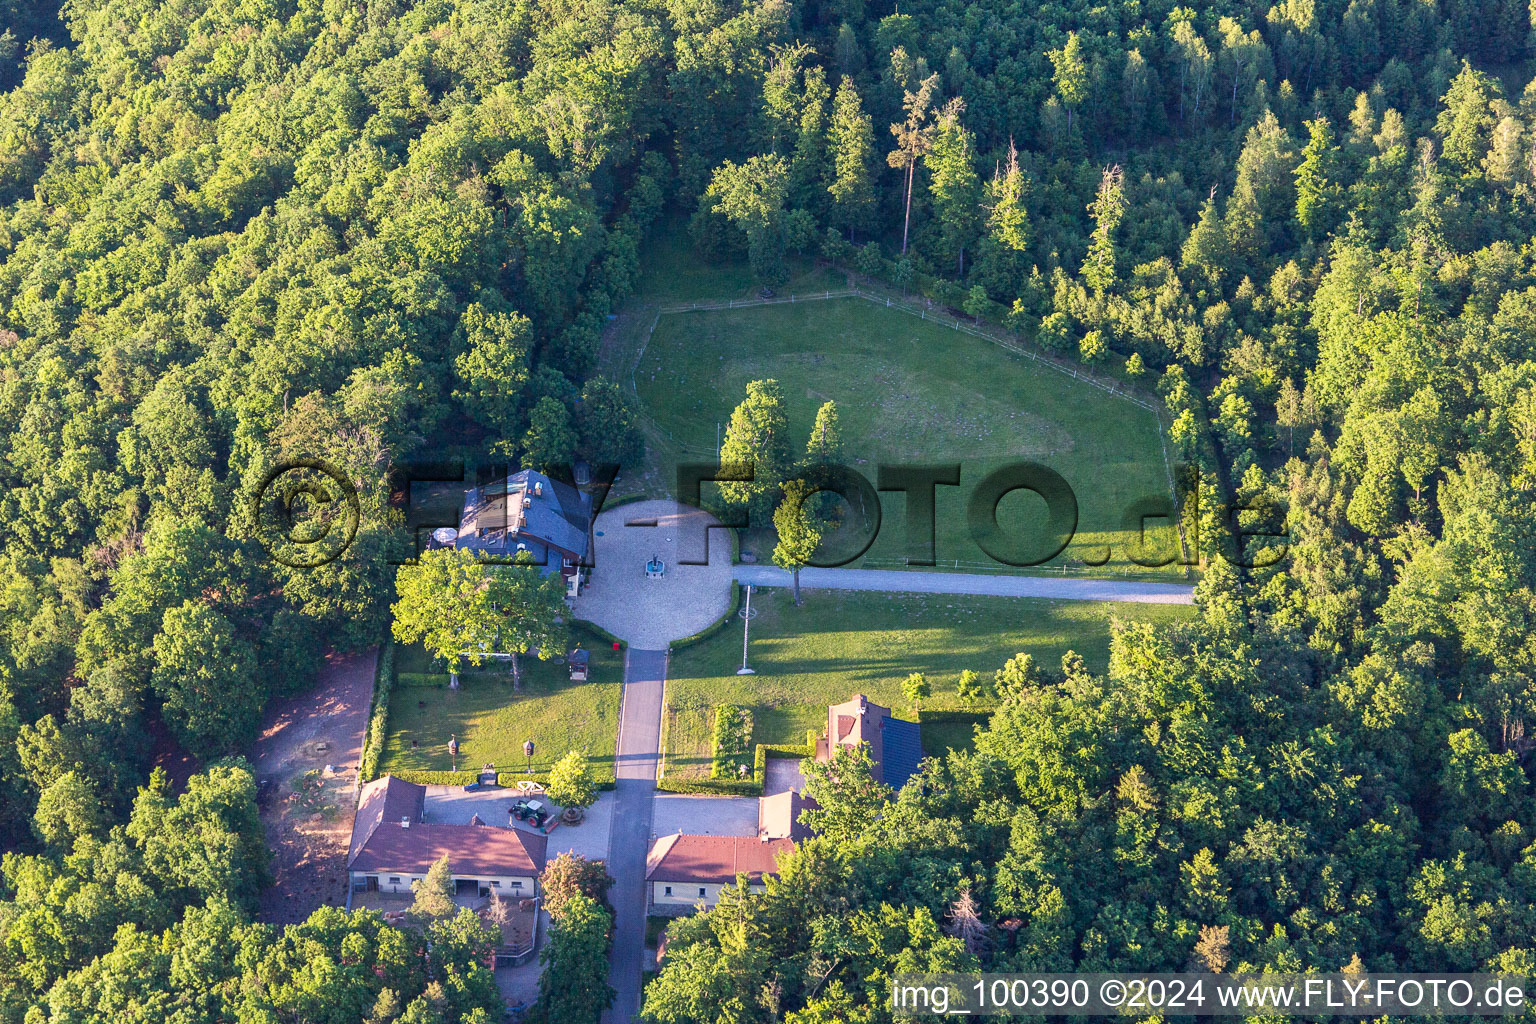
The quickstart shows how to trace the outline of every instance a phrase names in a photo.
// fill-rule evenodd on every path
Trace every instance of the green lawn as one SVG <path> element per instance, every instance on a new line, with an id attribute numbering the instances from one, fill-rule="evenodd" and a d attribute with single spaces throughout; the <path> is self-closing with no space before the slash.
<path id="1" fill-rule="evenodd" d="M 567 665 L 524 657 L 522 690 L 514 692 L 509 672 L 501 668 L 463 673 L 459 691 L 447 689 L 445 674 L 441 685 L 397 685 L 391 696 L 388 737 L 380 770 L 447 770 L 453 767 L 446 746 L 450 736 L 459 738 L 458 768 L 476 768 L 488 761 L 501 770 L 520 771 L 526 766 L 521 744 L 531 738 L 535 744 L 534 771 L 545 772 L 570 749 L 586 749 L 598 777 L 612 779 L 622 680 L 622 653 L 580 630 L 576 636 L 592 654 L 589 680 L 585 683 L 570 683 Z M 397 648 L 397 669 L 401 674 L 433 671 L 425 652 L 419 647 Z"/>
<path id="2" fill-rule="evenodd" d="M 960 463 L 960 487 L 937 487 L 937 558 L 961 569 L 995 565 L 971 538 L 966 518 L 966 498 L 987 472 L 1021 459 L 1043 463 L 1062 475 L 1073 488 L 1080 508 L 1076 540 L 1056 561 L 1102 564 L 1107 553 L 1111 568 L 1143 571 L 1126 558 L 1136 547 L 1136 528 L 1127 529 L 1127 514 L 1140 499 L 1167 499 L 1168 485 L 1158 421 L 1153 413 L 977 337 L 856 298 L 662 315 L 635 370 L 636 389 L 656 426 L 693 459 L 709 453 L 749 380 L 777 378 L 786 396 L 794 450 L 801 451 L 819 405 L 831 398 L 838 406 L 847 462 L 873 482 L 881 463 Z M 868 557 L 872 566 L 887 566 L 907 553 L 904 499 L 893 493 L 883 496 L 883 521 Z M 999 506 L 999 521 L 1009 534 L 1043 536 L 1044 502 L 1028 491 L 1014 491 Z M 1177 550 L 1173 530 L 1165 521 L 1162 530 L 1148 530 L 1158 549 L 1170 555 Z"/>
<path id="3" fill-rule="evenodd" d="M 703 642 L 674 652 L 669 667 L 664 745 L 669 774 L 704 776 L 709 772 L 711 708 L 727 703 L 752 707 L 756 743 L 804 743 L 808 729 L 822 729 L 827 705 L 844 701 L 858 691 L 910 718 L 911 710 L 901 692 L 902 681 L 913 671 L 922 671 L 932 683 L 934 698 L 952 702 L 959 673 L 968 667 L 989 678 L 1013 653 L 1028 652 L 1044 665 L 1057 666 L 1063 653 L 1074 649 L 1095 672 L 1107 668 L 1111 618 L 1167 622 L 1190 615 L 1188 606 L 1102 603 L 940 595 L 888 594 L 841 591 L 807 591 L 802 606 L 796 609 L 788 589 L 754 592 L 750 661 L 757 674 L 740 677 L 741 635 L 739 627 L 722 630 Z M 970 726 L 945 723 L 925 738 L 924 748 L 970 743 Z"/>

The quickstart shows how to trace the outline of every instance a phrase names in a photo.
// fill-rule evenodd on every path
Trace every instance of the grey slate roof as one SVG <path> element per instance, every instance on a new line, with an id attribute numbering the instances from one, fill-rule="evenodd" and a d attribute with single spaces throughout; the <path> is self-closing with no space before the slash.
<path id="1" fill-rule="evenodd" d="M 467 492 L 454 547 L 509 558 L 515 557 L 521 542 L 535 562 L 558 570 L 562 556 L 570 555 L 580 562 L 588 553 L 592 515 L 590 496 L 535 470 L 525 469 L 502 480 Z"/>
<path id="2" fill-rule="evenodd" d="M 919 724 L 891 717 L 883 722 L 883 781 L 894 790 L 900 790 L 912 775 L 916 773 L 923 755 L 922 751 Z"/>

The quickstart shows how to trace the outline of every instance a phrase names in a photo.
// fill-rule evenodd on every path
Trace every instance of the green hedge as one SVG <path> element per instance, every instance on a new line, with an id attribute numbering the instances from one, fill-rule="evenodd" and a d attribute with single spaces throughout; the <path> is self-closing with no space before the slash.
<path id="1" fill-rule="evenodd" d="M 397 685 L 404 687 L 447 687 L 451 681 L 448 673 L 422 673 L 402 672 L 397 675 Z"/>
<path id="2" fill-rule="evenodd" d="M 622 639 L 589 621 L 585 620 L 576 620 L 580 627 L 594 635 L 595 637 L 604 641 L 610 646 L 614 643 L 618 643 L 621 649 L 626 645 Z"/>
<path id="3" fill-rule="evenodd" d="M 656 787 L 658 791 L 682 794 L 702 794 L 752 796 L 762 796 L 763 784 L 751 778 L 743 779 L 687 779 L 664 776 L 657 782 Z"/>
<path id="4" fill-rule="evenodd" d="M 729 625 L 738 614 L 742 601 L 743 590 L 741 583 L 734 583 L 733 588 L 733 597 L 730 609 L 719 619 L 697 633 L 670 643 L 669 649 L 675 651 L 698 643 L 711 637 Z"/>
<path id="5" fill-rule="evenodd" d="M 388 773 L 404 781 L 420 785 L 466 785 L 478 782 L 479 770 L 419 770 L 406 769 Z M 531 775 L 516 771 L 499 771 L 497 777 L 497 785 L 511 790 L 519 781 L 531 781 L 547 786 L 548 773 L 536 773 Z M 600 768 L 593 773 L 599 790 L 614 790 L 616 783 L 611 768 L 605 776 Z"/>
<path id="6" fill-rule="evenodd" d="M 728 704 L 716 707 L 713 725 L 711 779 L 737 779 L 738 765 L 746 765 L 751 753 L 752 719 L 750 711 L 740 706 Z"/>
<path id="7" fill-rule="evenodd" d="M 371 781 L 378 777 L 378 764 L 387 736 L 390 697 L 394 682 L 394 645 L 386 635 L 379 654 L 370 716 L 359 768 L 359 776 L 364 781 Z"/>
<path id="8" fill-rule="evenodd" d="M 762 796 L 766 780 L 766 761 L 769 756 L 804 758 L 814 756 L 816 733 L 808 731 L 808 745 L 784 744 L 756 744 L 753 771 L 746 779 L 727 778 L 689 779 L 664 776 L 656 783 L 659 791 L 683 794 L 701 794 Z"/>
<path id="9" fill-rule="evenodd" d="M 998 702 L 990 700 L 970 704 L 958 703 L 923 706 L 918 709 L 916 717 L 919 723 L 928 722 L 938 723 L 943 722 L 955 722 L 978 721 L 989 717 L 1000 707 Z"/>

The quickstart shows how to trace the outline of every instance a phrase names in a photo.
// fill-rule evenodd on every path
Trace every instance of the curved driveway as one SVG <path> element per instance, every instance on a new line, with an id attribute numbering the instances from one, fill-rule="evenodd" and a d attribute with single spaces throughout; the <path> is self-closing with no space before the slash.
<path id="1" fill-rule="evenodd" d="M 1194 587 L 1186 584 L 1158 583 L 1106 579 L 987 575 L 897 570 L 872 570 L 807 567 L 800 572 L 800 586 L 806 589 L 835 589 L 892 592 L 933 593 L 1137 603 L 1192 604 Z M 738 565 L 733 567 L 735 580 L 755 586 L 788 587 L 793 583 L 789 571 L 765 565 Z"/>

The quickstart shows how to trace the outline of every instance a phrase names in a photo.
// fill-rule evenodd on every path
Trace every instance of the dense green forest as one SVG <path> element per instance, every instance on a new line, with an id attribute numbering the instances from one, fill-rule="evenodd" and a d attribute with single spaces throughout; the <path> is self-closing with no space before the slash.
<path id="1" fill-rule="evenodd" d="M 1201 470 L 1203 576 L 1193 623 L 1121 630 L 1107 676 L 1015 660 L 998 673 L 1005 701 L 971 753 L 953 754 L 878 816 L 868 787 L 817 782 L 829 815 L 762 899 L 734 898 L 678 928 L 645 1010 L 656 1022 L 886 1020 L 884 978 L 902 968 L 1080 969 L 1197 967 L 1503 969 L 1536 975 L 1536 819 L 1528 729 L 1536 715 L 1536 122 L 1531 13 L 1511 0 L 1390 0 L 1069 4 L 748 0 L 345 0 L 68 0 L 61 9 L 11 0 L 0 9 L 0 702 L 0 1022 L 489 1020 L 483 934 L 456 918 L 402 931 L 328 910 L 286 932 L 250 922 L 266 867 L 246 750 L 267 698 L 305 685 L 324 643 L 350 649 L 382 636 L 401 533 L 390 473 L 415 456 L 468 440 L 535 464 L 630 455 L 635 433 L 622 391 L 593 373 L 604 322 L 630 293 L 657 218 L 684 220 L 702 254 L 741 257 L 772 287 L 796 260 L 819 258 L 1012 328 L 1033 342 L 1156 384 L 1184 462 Z M 299 456 L 340 466 L 362 495 L 362 530 L 342 558 L 313 570 L 274 563 L 257 541 L 246 497 L 271 468 Z M 179 746 L 205 765 L 180 794 L 149 769 L 156 751 Z M 1240 528 L 1282 521 L 1289 538 L 1232 541 L 1221 510 L 1238 504 Z"/>

